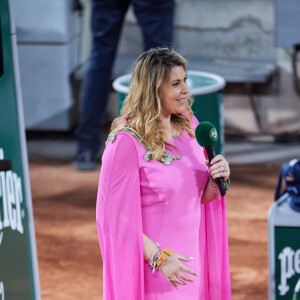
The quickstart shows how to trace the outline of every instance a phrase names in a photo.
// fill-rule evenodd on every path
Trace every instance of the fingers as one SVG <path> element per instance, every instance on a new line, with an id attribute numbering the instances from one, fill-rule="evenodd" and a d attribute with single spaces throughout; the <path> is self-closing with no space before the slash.
<path id="1" fill-rule="evenodd" d="M 226 161 L 224 157 L 223 156 L 219 154 L 220 155 L 215 156 L 211 161 L 211 165 L 216 164 L 218 162 L 222 161 Z"/>
<path id="2" fill-rule="evenodd" d="M 193 282 L 193 280 L 181 272 L 180 271 L 177 275 L 178 277 L 184 280 L 188 281 Z"/>
<path id="3" fill-rule="evenodd" d="M 181 269 L 183 271 L 186 273 L 188 273 L 195 276 L 198 276 L 198 274 L 194 271 L 186 266 L 182 264 Z"/>
<path id="4" fill-rule="evenodd" d="M 181 264 L 181 270 L 187 273 L 197 276 L 198 274 L 194 271 L 183 264 Z M 174 253 L 177 257 L 179 260 L 184 261 L 189 261 L 193 259 L 194 259 L 194 257 L 190 257 L 184 256 L 178 253 Z"/>
<path id="5" fill-rule="evenodd" d="M 169 280 L 172 285 L 177 289 L 178 288 L 176 283 L 172 280 Z"/>
<path id="6" fill-rule="evenodd" d="M 218 177 L 222 177 L 226 180 L 229 176 L 230 174 L 227 168 L 221 167 L 219 167 L 219 168 L 212 171 L 211 170 L 211 175 L 213 179 L 220 178 Z"/>
<path id="7" fill-rule="evenodd" d="M 180 281 L 177 277 L 173 276 L 175 277 L 171 279 L 168 279 L 171 284 L 177 289 L 178 288 L 177 284 L 186 285 L 186 283 L 182 281 Z"/>
<path id="8" fill-rule="evenodd" d="M 185 261 L 189 261 L 195 258 L 191 257 L 184 256 L 178 253 L 176 253 L 177 258 L 180 260 Z"/>
<path id="9" fill-rule="evenodd" d="M 186 285 L 186 282 L 183 281 L 178 279 L 179 278 L 176 277 L 172 278 L 171 282 L 174 283 L 184 285 Z"/>
<path id="10" fill-rule="evenodd" d="M 174 278 L 170 279 L 169 280 L 174 287 L 177 288 L 178 288 L 177 284 L 184 285 L 188 284 L 185 282 L 186 281 L 190 281 L 188 282 L 193 282 L 193 280 L 181 272 L 178 272 Z M 197 275 L 196 272 L 195 272 L 190 269 L 186 267 L 186 272 L 191 272 Z M 181 278 L 182 280 L 180 280 Z M 183 268 L 182 269 L 183 271 Z"/>
<path id="11" fill-rule="evenodd" d="M 176 288 L 178 288 L 176 284 L 185 285 L 188 284 L 184 281 L 183 280 L 190 281 L 188 282 L 193 282 L 193 280 L 184 274 L 180 272 L 178 272 L 178 274 L 176 276 L 171 279 L 169 279 L 170 283 Z M 182 280 L 180 280 L 181 278 Z"/>
<path id="12" fill-rule="evenodd" d="M 215 179 L 219 177 L 223 177 L 225 180 L 229 177 L 230 173 L 229 163 L 227 162 L 223 156 L 219 155 L 218 155 L 211 161 L 210 172 L 210 173 L 214 180 Z"/>
<path id="13" fill-rule="evenodd" d="M 179 284 L 180 285 L 186 285 L 188 281 L 189 282 L 193 282 L 193 281 L 190 277 L 183 273 L 184 272 L 193 275 L 197 276 L 198 274 L 194 271 L 183 264 L 179 261 L 189 261 L 195 258 L 191 257 L 188 257 L 175 252 L 173 252 L 173 254 L 171 258 L 170 257 L 169 265 L 162 265 L 160 266 L 160 270 L 171 284 L 177 289 Z"/>

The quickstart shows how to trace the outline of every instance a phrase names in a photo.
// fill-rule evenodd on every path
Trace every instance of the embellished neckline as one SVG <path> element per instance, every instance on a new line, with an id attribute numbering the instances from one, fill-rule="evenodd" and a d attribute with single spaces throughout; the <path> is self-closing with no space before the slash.
<path id="1" fill-rule="evenodd" d="M 120 129 L 114 129 L 109 135 L 105 144 L 106 146 L 109 141 L 113 143 L 115 139 L 118 132 L 124 131 L 132 135 L 146 150 L 146 152 L 144 156 L 144 160 L 147 162 L 151 160 L 152 160 L 153 149 L 149 146 L 149 145 L 137 131 L 132 127 L 128 125 L 126 125 L 126 126 Z M 169 151 L 165 149 L 163 152 L 162 156 L 160 157 L 158 161 L 166 165 L 170 165 L 174 160 L 178 160 L 182 158 L 182 154 L 176 155 L 178 156 L 173 156 Z M 171 142 L 177 139 L 182 136 L 183 132 L 177 137 L 167 142 Z"/>

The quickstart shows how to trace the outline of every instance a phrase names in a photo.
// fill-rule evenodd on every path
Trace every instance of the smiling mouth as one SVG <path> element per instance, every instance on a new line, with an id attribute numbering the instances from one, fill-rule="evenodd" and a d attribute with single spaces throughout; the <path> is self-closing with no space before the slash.
<path id="1" fill-rule="evenodd" d="M 186 101 L 186 99 L 179 99 L 175 101 L 177 101 L 177 102 L 181 103 L 185 103 Z"/>

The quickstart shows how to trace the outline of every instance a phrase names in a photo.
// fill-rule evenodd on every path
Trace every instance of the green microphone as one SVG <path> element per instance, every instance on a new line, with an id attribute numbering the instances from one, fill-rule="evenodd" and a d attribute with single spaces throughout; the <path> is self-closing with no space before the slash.
<path id="1" fill-rule="evenodd" d="M 215 127 L 212 123 L 205 121 L 200 123 L 197 127 L 195 131 L 195 134 L 197 141 L 200 145 L 201 146 L 205 148 L 208 158 L 209 162 L 217 155 L 216 151 L 215 146 L 218 140 L 218 135 L 217 131 Z M 225 182 L 223 177 L 218 177 L 220 178 L 215 179 L 215 181 L 219 189 L 221 195 L 224 196 L 226 193 L 226 187 Z"/>

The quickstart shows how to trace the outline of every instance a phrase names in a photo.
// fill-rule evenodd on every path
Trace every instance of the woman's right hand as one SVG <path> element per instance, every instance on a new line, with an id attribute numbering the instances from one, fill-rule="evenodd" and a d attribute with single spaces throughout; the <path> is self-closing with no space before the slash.
<path id="1" fill-rule="evenodd" d="M 159 269 L 169 282 L 176 288 L 177 288 L 177 284 L 186 285 L 186 281 L 193 282 L 193 280 L 189 277 L 182 272 L 184 272 L 195 276 L 199 275 L 196 272 L 184 265 L 181 261 L 190 261 L 194 258 L 184 256 L 173 251 L 172 256 L 170 256 L 166 255 L 166 260 L 162 262 L 159 268 Z"/>

